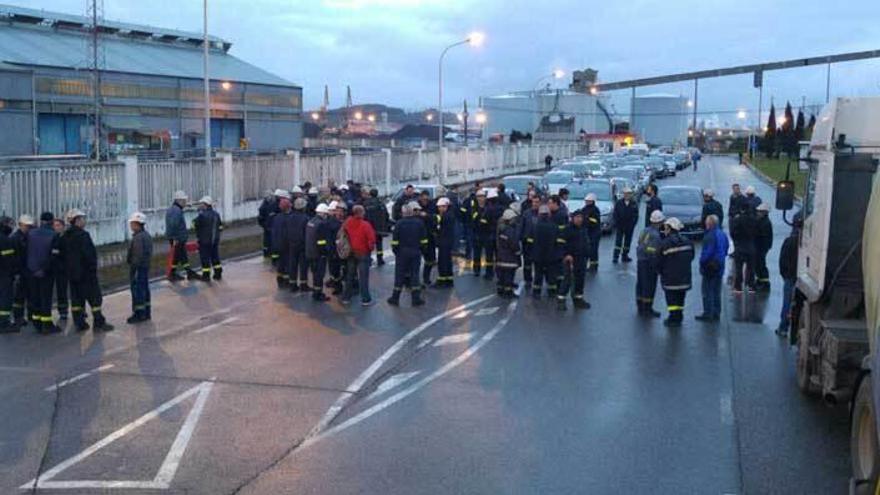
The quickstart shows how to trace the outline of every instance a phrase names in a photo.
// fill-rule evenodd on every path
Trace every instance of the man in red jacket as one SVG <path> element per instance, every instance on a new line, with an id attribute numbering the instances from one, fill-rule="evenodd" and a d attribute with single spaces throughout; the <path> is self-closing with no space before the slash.
<path id="1" fill-rule="evenodd" d="M 346 260 L 347 267 L 344 293 L 341 302 L 349 305 L 354 294 L 356 281 L 359 288 L 363 306 L 371 306 L 373 302 L 369 289 L 369 270 L 371 263 L 371 255 L 376 243 L 376 234 L 371 224 L 365 220 L 365 210 L 363 206 L 357 205 L 352 208 L 352 214 L 343 224 L 342 228 L 348 237 L 351 248 L 351 254 Z"/>

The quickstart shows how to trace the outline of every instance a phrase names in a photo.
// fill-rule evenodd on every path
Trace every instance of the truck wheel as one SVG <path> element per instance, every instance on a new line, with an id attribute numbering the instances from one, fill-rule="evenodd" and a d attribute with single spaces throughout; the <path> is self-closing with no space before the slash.
<path id="1" fill-rule="evenodd" d="M 861 484 L 866 488 L 875 487 L 880 473 L 880 448 L 878 448 L 878 441 L 873 402 L 871 378 L 868 374 L 861 381 L 853 407 L 851 422 L 850 442 L 853 476 L 856 481 L 863 480 L 870 480 L 870 483 Z"/>
<path id="2" fill-rule="evenodd" d="M 813 366 L 809 350 L 810 343 L 809 330 L 809 324 L 806 317 L 806 305 L 799 320 L 797 357 L 796 366 L 796 374 L 798 387 L 805 395 L 817 395 L 819 391 L 810 379 L 813 372 Z"/>

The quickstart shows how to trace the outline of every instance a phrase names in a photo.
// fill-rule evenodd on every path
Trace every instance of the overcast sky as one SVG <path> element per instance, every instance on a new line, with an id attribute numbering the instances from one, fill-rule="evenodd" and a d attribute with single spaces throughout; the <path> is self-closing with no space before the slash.
<path id="1" fill-rule="evenodd" d="M 443 47 L 478 29 L 486 34 L 485 45 L 479 49 L 463 46 L 449 51 L 444 68 L 445 107 L 456 110 L 466 97 L 475 105 L 478 96 L 533 89 L 537 80 L 557 67 L 569 70 L 585 67 L 598 69 L 600 80 L 608 82 L 677 72 L 880 48 L 880 0 L 692 0 L 587 2 L 578 0 L 210 0 L 209 30 L 232 42 L 234 55 L 303 86 L 306 109 L 320 105 L 324 84 L 330 86 L 331 106 L 343 105 L 346 85 L 351 85 L 355 103 L 383 103 L 414 109 L 437 105 L 437 60 Z M 201 0 L 104 0 L 105 18 L 200 32 L 202 24 Z M 700 114 L 734 122 L 736 110 L 746 110 L 752 120 L 758 107 L 758 94 L 750 75 L 703 81 L 699 89 Z M 771 96 L 778 102 L 789 99 L 798 106 L 804 95 L 810 104 L 825 100 L 825 68 L 816 67 L 765 73 L 765 113 Z M 880 95 L 880 60 L 840 64 L 832 70 L 832 95 Z M 87 0 L 5 0 L 16 5 L 85 14 Z M 693 84 L 681 84 L 639 89 L 641 95 L 659 92 L 692 95 Z M 613 94 L 617 111 L 628 112 L 628 91 Z"/>

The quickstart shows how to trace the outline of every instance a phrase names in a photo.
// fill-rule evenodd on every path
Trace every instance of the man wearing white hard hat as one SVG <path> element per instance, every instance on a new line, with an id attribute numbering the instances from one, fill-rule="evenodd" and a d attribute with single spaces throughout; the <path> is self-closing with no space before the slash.
<path id="1" fill-rule="evenodd" d="M 422 290 L 419 278 L 420 266 L 424 248 L 428 243 L 428 234 L 423 221 L 416 216 L 421 207 L 414 201 L 402 206 L 401 212 L 402 217 L 395 225 L 392 232 L 392 246 L 396 259 L 395 268 L 394 287 L 392 295 L 387 301 L 388 305 L 396 306 L 400 305 L 400 295 L 405 286 L 411 291 L 412 306 L 420 306 L 426 304 L 421 295 Z"/>
<path id="2" fill-rule="evenodd" d="M 669 217 L 664 223 L 664 230 L 666 235 L 661 244 L 660 271 L 661 286 L 663 287 L 667 304 L 668 316 L 663 325 L 670 327 L 678 327 L 682 325 L 686 293 L 692 286 L 692 277 L 691 268 L 694 257 L 694 245 L 680 233 L 684 226 L 680 220 L 674 217 Z"/>
<path id="3" fill-rule="evenodd" d="M 490 280 L 494 278 L 494 270 L 496 242 L 497 221 L 501 214 L 496 206 L 488 201 L 488 196 L 497 197 L 497 191 L 490 190 L 488 195 L 483 191 L 476 192 L 476 204 L 471 214 L 474 232 L 473 267 L 474 276 L 479 276 L 483 266 L 483 257 L 485 254 L 485 279 Z"/>
<path id="4" fill-rule="evenodd" d="M 149 283 L 150 268 L 153 251 L 153 243 L 152 238 L 146 229 L 146 215 L 140 212 L 134 212 L 129 219 L 129 227 L 132 232 L 132 237 L 128 247 L 127 258 L 129 269 L 130 288 L 132 300 L 132 314 L 126 321 L 130 324 L 136 324 L 151 319 L 151 297 Z"/>
<path id="5" fill-rule="evenodd" d="M 455 213 L 451 208 L 451 202 L 449 198 L 445 197 L 440 197 L 437 202 L 437 212 L 435 215 L 437 255 L 438 269 L 438 276 L 435 286 L 439 288 L 450 288 L 454 286 L 454 281 L 452 259 L 452 253 L 456 243 L 456 235 L 455 228 L 456 224 Z"/>
<path id="6" fill-rule="evenodd" d="M 97 251 L 89 233 L 85 230 L 86 222 L 86 214 L 78 209 L 69 213 L 70 225 L 64 237 L 64 243 L 61 249 L 64 253 L 65 270 L 70 284 L 71 300 L 71 308 L 74 325 L 78 331 L 88 330 L 89 326 L 86 322 L 86 314 L 87 304 L 91 309 L 94 331 L 110 331 L 115 328 L 106 322 L 102 309 L 103 298 L 98 278 L 98 262 Z"/>
<path id="7" fill-rule="evenodd" d="M 612 262 L 617 263 L 619 258 L 624 262 L 628 262 L 632 261 L 629 255 L 634 229 L 638 222 L 639 214 L 639 206 L 633 198 L 633 191 L 629 186 L 623 188 L 623 197 L 617 200 L 613 212 L 615 235 L 615 242 Z"/>
<path id="8" fill-rule="evenodd" d="M 174 282 L 184 279 L 178 272 L 184 271 L 189 279 L 197 279 L 197 274 L 191 269 L 186 246 L 188 239 L 188 232 L 183 209 L 187 206 L 188 198 L 187 194 L 179 190 L 174 193 L 172 205 L 166 210 L 165 223 L 165 234 L 171 246 L 172 254 L 172 260 L 168 275 L 169 281 Z"/>
<path id="9" fill-rule="evenodd" d="M 223 226 L 219 213 L 213 208 L 214 202 L 210 196 L 205 196 L 200 199 L 198 206 L 199 212 L 193 222 L 198 242 L 201 270 L 201 279 L 205 282 L 210 282 L 213 269 L 213 279 L 218 281 L 222 279 L 222 265 L 219 254 L 220 237 Z"/>
<path id="10" fill-rule="evenodd" d="M 326 224 L 329 213 L 327 204 L 321 203 L 315 207 L 315 215 L 307 222 L 305 230 L 305 256 L 310 268 L 312 276 L 312 299 L 317 302 L 324 302 L 329 299 L 324 293 L 324 280 L 326 272 L 327 260 L 330 248 L 335 251 L 335 237 L 330 237 Z"/>
<path id="11" fill-rule="evenodd" d="M 637 247 L 637 268 L 636 299 L 639 316 L 659 318 L 661 314 L 653 309 L 653 305 L 658 278 L 660 251 L 662 240 L 660 228 L 665 220 L 664 214 L 659 210 L 654 210 L 648 218 L 649 225 L 645 227 L 640 236 Z"/>
<path id="12" fill-rule="evenodd" d="M 761 203 L 756 209 L 755 256 L 755 287 L 757 291 L 768 292 L 770 289 L 770 277 L 766 261 L 767 255 L 773 244 L 773 230 L 772 223 L 769 217 L 770 205 L 766 203 Z"/>
<path id="13" fill-rule="evenodd" d="M 28 294 L 28 283 L 26 271 L 24 267 L 26 263 L 26 259 L 27 237 L 30 230 L 35 227 L 35 222 L 33 216 L 26 214 L 22 214 L 18 220 L 18 228 L 11 234 L 10 238 L 15 249 L 19 268 L 13 284 L 13 318 L 15 327 L 19 328 L 27 324 L 25 317 L 25 308 L 27 304 Z"/>
<path id="14" fill-rule="evenodd" d="M 590 247 L 587 266 L 588 271 L 597 271 L 599 264 L 599 246 L 602 232 L 601 221 L 601 212 L 596 205 L 597 196 L 593 193 L 588 193 L 585 198 L 585 206 L 581 209 L 590 240 Z"/>

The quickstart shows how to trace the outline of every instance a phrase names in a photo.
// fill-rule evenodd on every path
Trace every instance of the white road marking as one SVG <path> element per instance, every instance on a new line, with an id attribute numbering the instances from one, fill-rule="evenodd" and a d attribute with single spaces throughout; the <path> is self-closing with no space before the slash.
<path id="1" fill-rule="evenodd" d="M 497 307 L 493 307 L 485 308 L 481 309 L 474 314 L 474 316 L 487 316 L 492 315 L 497 312 L 500 308 L 501 307 L 495 306 Z"/>
<path id="2" fill-rule="evenodd" d="M 65 380 L 61 381 L 54 385 L 45 388 L 44 392 L 53 392 L 63 387 L 80 381 L 94 374 L 114 367 L 114 364 L 106 364 L 86 372 L 80 374 Z"/>
<path id="3" fill-rule="evenodd" d="M 306 437 L 306 441 L 324 431 L 346 405 L 355 398 L 360 391 L 388 360 L 408 343 L 432 325 L 452 315 L 489 300 L 496 295 L 490 294 L 461 306 L 451 309 L 424 322 L 405 335 L 389 348 L 353 381 L 346 390 L 340 396 Z"/>
<path id="4" fill-rule="evenodd" d="M 433 338 L 426 338 L 421 341 L 416 347 L 417 351 L 432 343 Z"/>
<path id="5" fill-rule="evenodd" d="M 208 325 L 192 333 L 196 334 L 200 334 L 205 333 L 227 324 L 239 320 L 239 317 L 231 317 L 216 323 Z"/>
<path id="6" fill-rule="evenodd" d="M 734 412 L 733 412 L 731 396 L 725 393 L 721 395 L 720 400 L 720 407 L 721 423 L 727 426 L 733 425 L 734 421 Z"/>
<path id="7" fill-rule="evenodd" d="M 53 489 L 80 489 L 84 488 L 105 489 L 117 488 L 134 489 L 168 489 L 197 422 L 214 383 L 206 381 L 186 391 L 93 444 L 78 454 L 60 463 L 37 478 L 21 486 L 20 489 L 29 490 L 36 488 Z M 169 409 L 179 404 L 195 394 L 199 394 L 196 401 L 170 449 L 157 475 L 152 481 L 102 480 L 79 480 L 51 481 L 52 478 L 150 421 Z"/>
<path id="8" fill-rule="evenodd" d="M 300 448 L 305 448 L 316 443 L 321 440 L 343 431 L 365 420 L 388 407 L 414 393 L 458 366 L 471 357 L 494 338 L 508 323 L 514 312 L 518 302 L 514 301 L 509 304 L 507 314 L 477 342 L 457 357 L 433 373 L 423 378 L 407 388 L 398 392 L 390 397 L 342 423 L 305 439 Z"/>
<path id="9" fill-rule="evenodd" d="M 441 338 L 434 342 L 433 346 L 438 347 L 447 345 L 451 345 L 470 341 L 474 337 L 475 333 L 459 333 L 445 336 Z"/>
<path id="10" fill-rule="evenodd" d="M 406 382 L 420 373 L 420 371 L 416 371 L 414 372 L 409 372 L 396 374 L 390 377 L 381 383 L 373 393 L 368 396 L 367 400 L 370 400 L 381 395 L 390 390 L 393 389 Z"/>
<path id="11" fill-rule="evenodd" d="M 470 313 L 470 311 L 466 311 L 468 310 L 464 311 L 463 311 L 451 317 L 451 319 L 462 319 L 467 317 Z"/>

